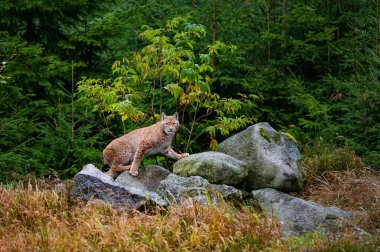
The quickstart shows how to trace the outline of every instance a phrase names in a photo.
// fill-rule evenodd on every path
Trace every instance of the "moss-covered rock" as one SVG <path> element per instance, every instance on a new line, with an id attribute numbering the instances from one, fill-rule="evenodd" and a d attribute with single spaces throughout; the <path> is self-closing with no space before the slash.
<path id="1" fill-rule="evenodd" d="M 232 186 L 212 184 L 205 179 L 199 176 L 182 177 L 174 174 L 170 174 L 165 179 L 161 181 L 159 186 L 157 192 L 160 196 L 172 204 L 177 203 L 184 199 L 191 198 L 196 199 L 200 197 L 204 199 L 205 197 L 210 199 L 210 203 L 215 202 L 222 198 L 228 200 L 235 200 L 237 201 L 242 199 L 242 192 Z"/>
<path id="2" fill-rule="evenodd" d="M 225 140 L 218 146 L 216 150 L 234 157 L 243 161 L 248 167 L 248 176 L 244 181 L 246 185 L 245 189 L 249 191 L 264 188 L 274 188 L 285 192 L 292 191 L 299 191 L 301 188 L 301 165 L 300 167 L 301 156 L 296 144 L 292 141 L 283 133 L 279 133 L 272 128 L 268 123 L 263 122 L 256 124 L 237 134 Z"/>
<path id="3" fill-rule="evenodd" d="M 266 140 L 270 143 L 271 141 L 271 139 L 269 135 L 265 130 L 264 128 L 260 128 L 260 135 Z"/>
<path id="4" fill-rule="evenodd" d="M 237 185 L 241 183 L 248 174 L 248 167 L 241 161 L 231 156 L 218 152 L 209 151 L 192 155 L 184 159 L 177 161 L 174 165 L 173 169 L 173 173 L 178 175 L 187 177 L 192 176 L 200 176 L 206 179 L 211 183 L 216 184 Z"/>

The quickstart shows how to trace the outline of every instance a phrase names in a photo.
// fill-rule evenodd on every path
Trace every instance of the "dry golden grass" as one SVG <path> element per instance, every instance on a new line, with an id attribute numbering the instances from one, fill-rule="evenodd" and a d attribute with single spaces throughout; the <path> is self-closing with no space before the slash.
<path id="1" fill-rule="evenodd" d="M 359 238 L 348 233 L 338 238 L 327 237 L 319 233 L 309 234 L 296 238 L 282 237 L 279 225 L 256 212 L 255 208 L 248 205 L 233 206 L 226 203 L 221 203 L 215 206 L 198 205 L 190 202 L 177 206 L 173 206 L 166 210 L 158 208 L 145 212 L 135 212 L 127 213 L 116 209 L 109 205 L 95 202 L 86 203 L 74 201 L 65 193 L 61 194 L 57 193 L 45 182 L 40 182 L 34 185 L 29 184 L 25 187 L 21 184 L 12 189 L 0 188 L 0 251 L 176 251 L 307 251 L 339 251 L 344 247 L 347 251 L 365 248 L 369 251 L 374 251 L 379 241 L 373 238 L 369 240 Z"/>
<path id="2" fill-rule="evenodd" d="M 148 213 L 140 212 L 127 213 L 118 211 L 109 205 L 94 202 L 86 204 L 79 202 L 73 202 L 64 194 L 57 194 L 54 190 L 46 189 L 30 185 L 26 188 L 20 185 L 12 190 L 0 189 L 0 250 L 5 251 L 84 251 L 112 250 L 123 251 L 192 251 L 196 250 L 217 251 L 237 251 L 246 250 L 250 251 L 275 246 L 280 238 L 280 230 L 276 223 L 261 217 L 251 208 L 244 207 L 239 210 L 227 204 L 223 204 L 216 206 L 200 206 L 192 203 L 188 203 L 168 210 L 158 209 Z"/>
<path id="3" fill-rule="evenodd" d="M 347 147 L 334 148 L 336 147 L 325 146 L 325 144 L 316 143 L 315 145 L 306 151 L 302 161 L 302 169 L 304 181 L 304 188 L 308 188 L 319 182 L 323 181 L 323 174 L 327 172 L 331 172 L 350 171 L 354 172 L 360 175 L 367 170 L 364 164 L 359 156 L 350 148 L 346 146 Z"/>
<path id="4" fill-rule="evenodd" d="M 318 146 L 319 150 L 305 157 L 302 164 L 304 180 L 304 188 L 301 197 L 325 205 L 332 205 L 356 213 L 351 224 L 357 228 L 379 237 L 380 227 L 380 178 L 378 173 L 365 166 L 360 157 L 356 155 L 354 151 L 348 147 L 336 148 L 330 148 L 323 146 Z"/>
<path id="5" fill-rule="evenodd" d="M 164 209 L 158 208 L 143 212 L 125 212 L 110 205 L 97 202 L 84 203 L 74 200 L 66 193 L 58 193 L 54 188 L 56 181 L 36 181 L 10 186 L 0 186 L 0 251 L 380 251 L 380 210 L 379 206 L 380 186 L 380 179 L 378 175 L 369 171 L 351 150 L 343 148 L 332 151 L 326 151 L 306 156 L 303 161 L 304 180 L 304 190 L 297 196 L 326 205 L 333 205 L 356 213 L 355 217 L 343 223 L 342 232 L 334 236 L 328 236 L 318 231 L 298 237 L 283 237 L 278 223 L 269 219 L 257 212 L 256 208 L 247 203 L 236 206 L 223 202 L 215 206 L 198 205 L 190 202 Z"/>
<path id="6" fill-rule="evenodd" d="M 357 171 L 347 170 L 349 171 L 335 172 L 324 172 L 313 185 L 306 187 L 301 196 L 304 198 L 325 205 L 331 205 L 336 206 L 345 210 L 355 212 L 355 216 L 352 220 L 354 225 L 372 234 L 379 235 L 380 229 L 380 181 L 379 177 L 371 172 L 365 171 Z"/>
<path id="7" fill-rule="evenodd" d="M 328 206 L 332 205 L 348 211 L 355 213 L 351 219 L 343 223 L 343 230 L 345 236 L 351 239 L 329 246 L 329 251 L 380 251 L 380 180 L 379 173 L 372 170 L 363 163 L 359 156 L 357 156 L 353 150 L 348 147 L 337 148 L 320 145 L 317 144 L 303 159 L 302 168 L 303 168 L 304 184 L 303 191 L 297 196 Z M 356 244 L 362 244 L 359 248 Z"/>

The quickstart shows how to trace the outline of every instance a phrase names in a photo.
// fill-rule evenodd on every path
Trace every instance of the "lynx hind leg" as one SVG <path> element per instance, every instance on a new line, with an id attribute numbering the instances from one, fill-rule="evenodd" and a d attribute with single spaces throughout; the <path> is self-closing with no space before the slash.
<path id="1" fill-rule="evenodd" d="M 131 166 L 132 165 L 112 165 L 110 170 L 111 170 L 115 172 L 123 172 L 129 170 L 130 170 Z"/>
<path id="2" fill-rule="evenodd" d="M 107 153 L 112 152 L 112 154 L 117 154 L 113 156 L 109 171 L 105 173 L 109 175 L 114 179 L 123 172 L 130 169 L 131 165 L 128 165 L 131 163 L 132 159 L 132 153 L 130 148 L 126 147 L 122 152 L 117 152 L 114 150 L 108 151 L 110 152 Z"/>

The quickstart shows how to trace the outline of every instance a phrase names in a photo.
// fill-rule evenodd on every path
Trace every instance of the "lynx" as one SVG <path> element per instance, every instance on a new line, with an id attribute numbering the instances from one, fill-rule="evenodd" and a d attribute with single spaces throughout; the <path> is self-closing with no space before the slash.
<path id="1" fill-rule="evenodd" d="M 138 168 L 143 158 L 147 156 L 158 154 L 163 154 L 174 159 L 180 159 L 189 156 L 189 153 L 180 154 L 176 153 L 170 146 L 175 133 L 179 127 L 178 114 L 177 112 L 172 116 L 166 116 L 163 112 L 161 116 L 161 121 L 148 127 L 137 129 L 112 141 L 103 151 L 103 160 L 104 164 L 103 168 L 107 167 L 111 167 L 107 173 L 109 175 L 114 179 L 122 172 L 128 170 L 131 175 L 136 176 L 138 175 Z"/>

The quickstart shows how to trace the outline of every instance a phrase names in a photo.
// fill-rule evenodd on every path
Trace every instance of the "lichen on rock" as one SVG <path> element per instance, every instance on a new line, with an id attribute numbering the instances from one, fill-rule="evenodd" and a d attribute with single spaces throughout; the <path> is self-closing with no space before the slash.
<path id="1" fill-rule="evenodd" d="M 244 162 L 237 159 L 233 157 L 219 152 L 209 151 L 192 155 L 184 159 L 182 159 L 176 162 L 173 167 L 173 173 L 178 175 L 187 177 L 192 176 L 200 176 L 206 179 L 211 183 L 217 184 L 236 185 L 240 184 L 245 178 L 248 174 L 248 168 Z"/>
<path id="2" fill-rule="evenodd" d="M 271 142 L 271 138 L 267 132 L 266 132 L 264 128 L 260 128 L 260 134 L 263 138 L 267 140 L 269 144 Z"/>

